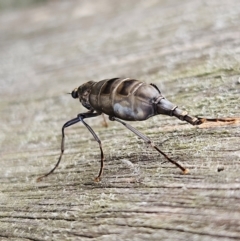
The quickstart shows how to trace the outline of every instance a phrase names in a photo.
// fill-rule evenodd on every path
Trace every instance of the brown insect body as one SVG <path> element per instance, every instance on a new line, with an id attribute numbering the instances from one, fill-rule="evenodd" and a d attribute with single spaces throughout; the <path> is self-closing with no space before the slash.
<path id="1" fill-rule="evenodd" d="M 162 114 L 176 117 L 180 119 L 188 122 L 193 125 L 199 125 L 203 123 L 204 119 L 200 118 L 192 117 L 162 96 L 161 92 L 155 84 L 147 84 L 139 80 L 128 78 L 114 78 L 110 79 L 106 79 L 98 82 L 90 81 L 74 89 L 71 94 L 73 98 L 79 98 L 81 104 L 89 110 L 88 112 L 79 114 L 76 118 L 70 120 L 63 125 L 62 132 L 61 153 L 57 163 L 51 171 L 44 175 L 38 178 L 38 181 L 54 172 L 61 160 L 64 150 L 64 140 L 65 136 L 64 129 L 81 121 L 99 144 L 101 155 L 101 165 L 99 173 L 95 180 L 99 181 L 103 171 L 103 165 L 105 159 L 102 148 L 101 141 L 93 130 L 83 119 L 99 116 L 103 113 L 109 116 L 109 120 L 119 122 L 139 137 L 149 144 L 161 154 L 169 161 L 181 169 L 184 173 L 188 173 L 188 169 L 186 169 L 170 158 L 156 146 L 151 140 L 129 124 L 124 122 L 123 120 L 132 121 L 143 121 L 155 115 Z"/>
<path id="2" fill-rule="evenodd" d="M 108 79 L 97 82 L 89 81 L 73 91 L 71 95 L 75 98 L 79 98 L 82 105 L 92 111 L 95 111 L 106 114 L 112 117 L 116 117 L 128 121 L 143 121 L 155 115 L 162 114 L 171 116 L 173 115 L 182 120 L 186 120 L 195 126 L 200 121 L 196 118 L 187 116 L 187 112 L 183 111 L 163 97 L 159 89 L 153 84 L 147 84 L 138 80 L 127 78 L 114 78 L 112 79 Z"/>

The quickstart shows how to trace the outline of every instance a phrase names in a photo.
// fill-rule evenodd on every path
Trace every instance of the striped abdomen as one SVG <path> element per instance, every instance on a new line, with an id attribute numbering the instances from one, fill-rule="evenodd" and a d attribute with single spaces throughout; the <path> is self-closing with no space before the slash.
<path id="1" fill-rule="evenodd" d="M 102 112 L 110 116 L 118 117 L 124 120 L 134 121 L 135 120 L 145 120 L 152 116 L 156 114 L 154 108 L 153 101 L 161 95 L 156 88 L 152 86 L 138 80 L 127 78 L 114 78 L 100 81 L 93 84 L 89 97 L 89 102 L 94 109 L 100 112 Z"/>

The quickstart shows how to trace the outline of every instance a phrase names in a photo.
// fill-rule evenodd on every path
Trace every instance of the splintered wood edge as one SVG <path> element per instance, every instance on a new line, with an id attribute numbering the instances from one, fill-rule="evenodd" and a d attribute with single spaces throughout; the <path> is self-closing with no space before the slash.
<path id="1" fill-rule="evenodd" d="M 213 127 L 220 126 L 235 124 L 239 124 L 240 122 L 240 117 L 237 117 L 233 118 L 201 118 L 202 122 L 202 124 L 198 126 L 201 128 Z"/>

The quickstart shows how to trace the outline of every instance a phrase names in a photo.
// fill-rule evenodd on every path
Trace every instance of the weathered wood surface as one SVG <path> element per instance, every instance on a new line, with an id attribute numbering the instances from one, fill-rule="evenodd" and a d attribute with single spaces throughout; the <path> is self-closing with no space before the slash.
<path id="1" fill-rule="evenodd" d="M 181 175 L 179 171 L 150 148 L 119 124 L 109 122 L 109 128 L 103 127 L 101 117 L 87 121 L 101 138 L 107 159 L 103 179 L 99 184 L 92 181 L 99 171 L 99 149 L 89 132 L 80 124 L 66 130 L 66 152 L 57 171 L 40 183 L 35 182 L 38 176 L 50 170 L 58 159 L 62 124 L 85 109 L 66 93 L 89 79 L 97 80 L 119 76 L 129 76 L 157 84 L 168 98 L 194 115 L 213 117 L 230 117 L 239 116 L 240 72 L 240 2 L 233 0 L 223 1 L 158 1 L 154 0 L 133 1 L 90 0 L 84 1 L 46 1 L 44 5 L 33 5 L 29 8 L 0 11 L 0 110 L 1 120 L 0 141 L 1 145 L 0 162 L 0 240 L 240 240 L 240 132 L 239 123 L 231 124 L 193 127 L 174 118 L 159 116 L 145 121 L 132 124 L 153 139 L 163 151 L 190 169 L 190 175 Z"/>

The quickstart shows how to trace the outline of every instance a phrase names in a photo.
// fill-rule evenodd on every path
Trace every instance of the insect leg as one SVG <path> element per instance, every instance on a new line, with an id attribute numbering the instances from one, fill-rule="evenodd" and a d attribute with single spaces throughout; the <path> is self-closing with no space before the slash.
<path id="1" fill-rule="evenodd" d="M 136 129 L 130 125 L 117 118 L 113 117 L 108 118 L 113 121 L 115 120 L 116 121 L 120 122 L 122 124 L 131 131 L 142 139 L 147 143 L 149 144 L 161 154 L 170 162 L 174 164 L 183 171 L 184 174 L 186 174 L 190 171 L 189 170 L 183 167 L 178 163 L 170 158 L 155 145 L 151 140 Z"/>
<path id="2" fill-rule="evenodd" d="M 61 160 L 62 156 L 64 152 L 64 141 L 65 137 L 64 130 L 65 128 L 75 124 L 80 121 L 78 117 L 76 118 L 75 118 L 65 123 L 62 128 L 62 136 L 61 147 L 61 151 L 58 161 L 55 165 L 53 169 L 49 172 L 44 175 L 43 175 L 38 178 L 37 179 L 38 183 L 40 180 L 41 182 L 43 178 L 48 176 L 49 175 L 54 172 L 54 171 L 58 166 Z"/>
<path id="3" fill-rule="evenodd" d="M 97 115 L 95 114 L 100 115 L 97 113 L 87 113 L 83 115 L 81 114 L 78 115 L 79 121 L 81 121 L 87 128 L 93 136 L 96 141 L 98 142 L 101 154 L 101 161 L 99 173 L 97 177 L 95 179 L 96 182 L 99 182 L 100 180 L 101 175 L 102 175 L 104 163 L 105 158 L 104 155 L 102 148 L 101 142 L 97 135 L 96 134 L 93 130 L 83 119 L 86 118 L 93 117 Z"/>
<path id="4" fill-rule="evenodd" d="M 85 118 L 89 118 L 94 117 L 99 115 L 101 114 L 97 113 L 87 112 L 88 113 L 79 114 L 78 117 L 75 118 L 65 123 L 62 128 L 62 135 L 61 148 L 61 152 L 58 161 L 55 165 L 53 169 L 50 170 L 47 174 L 40 176 L 37 180 L 38 182 L 42 180 L 43 178 L 48 176 L 49 175 L 54 172 L 54 171 L 58 166 L 60 162 L 65 149 L 64 146 L 65 134 L 64 132 L 65 128 L 75 124 L 81 121 L 89 130 L 91 129 L 90 133 L 91 132 L 96 140 L 98 139 L 100 141 L 99 139 L 91 128 L 90 126 L 89 126 L 82 120 Z M 103 161 L 104 157 L 103 156 L 103 152 L 101 147 L 100 145 L 101 155 L 101 168 L 103 165 Z M 98 178 L 100 177 L 102 172 L 102 167 L 99 173 Z"/>

